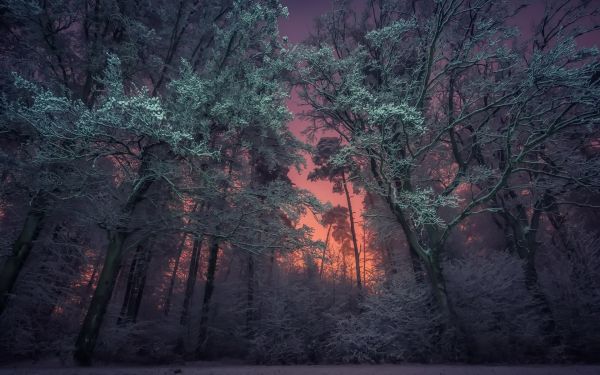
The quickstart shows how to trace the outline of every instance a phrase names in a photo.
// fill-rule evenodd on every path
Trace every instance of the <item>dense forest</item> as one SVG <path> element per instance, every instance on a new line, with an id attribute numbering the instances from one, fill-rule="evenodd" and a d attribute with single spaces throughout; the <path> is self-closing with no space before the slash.
<path id="1" fill-rule="evenodd" d="M 478 0 L 338 0 L 309 27 L 310 37 L 296 44 L 278 31 L 281 20 L 292 16 L 279 0 L 1 0 L 0 13 L 0 362 L 55 357 L 87 366 L 94 361 L 159 363 L 236 358 L 253 363 L 540 362 L 595 361 L 600 351 L 600 54 L 600 3 L 587 0 L 506 1 Z M 297 176 L 321 183 L 344 204 L 330 204 L 297 184 Z M 300 137 L 291 130 L 290 101 L 300 108 L 305 127 Z"/>

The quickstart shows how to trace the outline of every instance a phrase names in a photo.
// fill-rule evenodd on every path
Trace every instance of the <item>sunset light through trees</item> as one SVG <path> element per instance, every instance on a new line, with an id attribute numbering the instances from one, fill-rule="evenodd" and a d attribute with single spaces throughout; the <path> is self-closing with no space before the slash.
<path id="1" fill-rule="evenodd" d="M 0 311 L 0 368 L 40 361 L 66 367 L 123 364 L 164 365 L 237 363 L 247 365 L 331 365 L 433 363 L 541 364 L 594 363 L 600 358 L 600 21 L 599 0 L 338 0 L 316 1 L 290 0 L 0 0 Z"/>

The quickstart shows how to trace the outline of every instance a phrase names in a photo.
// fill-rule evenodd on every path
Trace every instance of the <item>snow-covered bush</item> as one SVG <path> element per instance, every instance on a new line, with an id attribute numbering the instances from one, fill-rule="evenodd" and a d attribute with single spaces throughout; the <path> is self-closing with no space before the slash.
<path id="1" fill-rule="evenodd" d="M 153 320 L 144 320 L 136 322 L 128 322 L 124 324 L 113 325 L 102 331 L 98 344 L 97 353 L 97 357 L 100 359 L 114 360 L 126 362 L 157 363 L 172 363 L 175 358 L 175 348 L 177 344 L 177 338 L 180 336 L 182 327 L 172 320 L 166 319 L 155 319 Z"/>
<path id="2" fill-rule="evenodd" d="M 445 267 L 449 290 L 458 315 L 465 327 L 472 358 L 487 361 L 523 360 L 542 345 L 541 328 L 544 317 L 531 292 L 527 290 L 522 260 L 503 252 L 483 252 L 479 254 L 473 254 L 467 258 L 449 262 Z"/>
<path id="3" fill-rule="evenodd" d="M 358 315 L 347 315 L 338 320 L 337 328 L 330 338 L 329 353 L 331 357 L 341 361 L 359 363 L 411 361 L 438 361 L 445 357 L 449 338 L 441 335 L 442 316 L 436 313 L 429 287 L 410 280 L 400 280 L 380 289 L 366 296 L 360 307 L 361 311 Z"/>
<path id="4" fill-rule="evenodd" d="M 595 361 L 600 348 L 600 240 L 591 233 L 578 233 L 574 230 L 567 240 L 569 249 L 548 245 L 545 256 L 540 260 L 541 266 L 540 278 L 543 289 L 549 298 L 557 327 L 566 348 L 566 355 L 577 358 L 588 358 Z"/>
<path id="5" fill-rule="evenodd" d="M 261 317 L 256 326 L 256 333 L 250 341 L 251 348 L 249 354 L 251 359 L 258 363 L 316 363 L 322 360 L 322 350 L 328 334 L 335 325 L 330 316 L 324 312 L 331 299 L 327 294 L 307 285 L 292 283 L 288 288 L 269 291 L 262 293 L 263 306 L 260 310 Z"/>

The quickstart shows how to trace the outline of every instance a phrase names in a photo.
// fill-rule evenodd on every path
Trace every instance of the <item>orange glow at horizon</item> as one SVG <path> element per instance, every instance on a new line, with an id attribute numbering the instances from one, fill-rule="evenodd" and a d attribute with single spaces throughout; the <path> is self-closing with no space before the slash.
<path id="1" fill-rule="evenodd" d="M 333 183 L 324 180 L 312 181 L 308 180 L 308 174 L 315 168 L 310 155 L 305 154 L 306 168 L 299 172 L 294 169 L 287 174 L 290 179 L 298 188 L 308 190 L 323 203 L 329 203 L 333 206 L 339 205 L 347 209 L 348 205 L 345 195 L 341 193 L 333 193 Z M 359 249 L 361 252 L 360 257 L 361 277 L 366 274 L 367 282 L 363 281 L 367 285 L 369 280 L 368 276 L 374 273 L 375 262 L 367 256 L 366 263 L 364 258 L 365 252 L 363 248 L 366 243 L 362 216 L 364 209 L 363 200 L 364 194 L 353 194 L 350 186 L 351 199 Z M 353 254 L 342 254 L 339 243 L 330 237 L 326 257 L 329 261 L 324 268 L 324 276 L 333 276 L 343 264 L 347 265 L 350 276 L 355 275 Z M 309 142 L 303 132 L 310 124 L 300 116 L 304 108 L 299 105 L 299 100 L 296 95 L 292 95 L 287 104 L 289 109 L 295 117 L 288 125 L 292 133 L 303 142 Z M 313 229 L 313 239 L 325 242 L 327 235 L 327 228 L 321 225 L 318 218 L 310 212 L 300 219 L 299 225 L 305 225 Z M 303 267 L 303 259 L 298 259 L 293 263 L 300 267 Z M 366 265 L 366 270 L 361 269 Z"/>

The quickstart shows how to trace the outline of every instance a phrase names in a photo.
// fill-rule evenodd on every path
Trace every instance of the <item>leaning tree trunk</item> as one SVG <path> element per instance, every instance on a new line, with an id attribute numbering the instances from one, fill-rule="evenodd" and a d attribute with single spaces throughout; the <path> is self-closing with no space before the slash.
<path id="1" fill-rule="evenodd" d="M 200 260 L 201 254 L 202 242 L 202 238 L 195 238 L 193 242 L 192 252 L 184 297 L 183 306 L 181 315 L 180 320 L 180 325 L 186 325 L 188 321 L 190 307 L 195 287 Z"/>
<path id="2" fill-rule="evenodd" d="M 135 208 L 145 193 L 150 187 L 154 180 L 144 174 L 147 170 L 147 163 L 143 159 L 141 168 L 140 179 L 134 183 L 134 188 L 126 203 L 121 210 L 122 221 L 118 227 L 108 231 L 109 242 L 104 263 L 98 282 L 75 344 L 74 359 L 81 365 L 90 365 L 93 353 L 103 320 L 114 289 L 124 253 L 123 248 L 129 234 L 127 225 Z"/>
<path id="3" fill-rule="evenodd" d="M 359 291 L 362 287 L 360 268 L 360 256 L 357 242 L 357 238 L 354 221 L 352 205 L 347 183 L 344 171 L 341 174 L 342 179 L 342 183 L 345 193 L 349 214 L 350 225 L 353 244 L 355 261 L 355 265 L 357 285 Z"/>
<path id="4" fill-rule="evenodd" d="M 98 282 L 78 336 L 75 346 L 74 358 L 80 365 L 89 365 L 104 316 L 114 288 L 121 263 L 123 253 L 122 249 L 127 236 L 126 232 L 116 231 L 109 232 L 109 243 L 103 267 Z"/>
<path id="5" fill-rule="evenodd" d="M 206 348 L 206 344 L 208 337 L 208 321 L 210 310 L 210 305 L 212 296 L 214 289 L 214 281 L 216 272 L 219 249 L 219 243 L 217 238 L 213 238 L 210 245 L 206 279 L 206 282 L 204 290 L 204 295 L 201 308 L 198 340 L 197 355 L 200 359 L 205 356 Z"/>
<path id="6" fill-rule="evenodd" d="M 43 195 L 38 194 L 33 201 L 21 231 L 17 239 L 13 244 L 12 249 L 12 253 L 6 260 L 0 271 L 0 316 L 7 307 L 9 298 L 19 275 L 31 251 L 34 242 L 37 238 L 42 228 L 45 215 L 45 199 Z"/>

